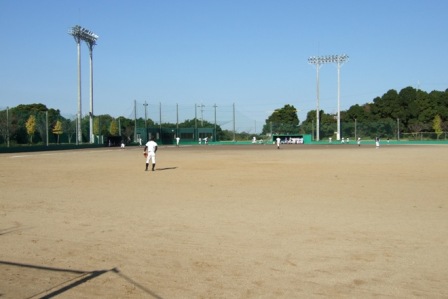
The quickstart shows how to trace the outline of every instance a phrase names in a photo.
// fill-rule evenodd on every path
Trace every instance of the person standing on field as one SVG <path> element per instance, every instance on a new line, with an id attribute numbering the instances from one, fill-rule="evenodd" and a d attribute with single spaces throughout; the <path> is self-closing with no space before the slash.
<path id="1" fill-rule="evenodd" d="M 158 144 L 154 141 L 154 137 L 151 137 L 151 140 L 146 143 L 145 146 L 144 150 L 144 154 L 146 154 L 146 166 L 145 171 L 148 171 L 149 162 L 151 159 L 152 163 L 152 171 L 156 170 L 155 169 L 156 162 L 155 155 L 158 148 Z"/>
<path id="2" fill-rule="evenodd" d="M 276 143 L 277 149 L 280 149 L 280 146 L 281 140 L 278 136 L 276 139 Z"/>

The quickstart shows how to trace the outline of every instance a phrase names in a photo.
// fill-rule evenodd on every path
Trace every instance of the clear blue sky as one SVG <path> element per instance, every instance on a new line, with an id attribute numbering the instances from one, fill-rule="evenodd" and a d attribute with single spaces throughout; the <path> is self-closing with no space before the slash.
<path id="1" fill-rule="evenodd" d="M 307 62 L 309 56 L 347 54 L 351 59 L 341 67 L 341 110 L 347 110 L 351 105 L 367 103 L 391 89 L 400 90 L 409 85 L 427 91 L 448 89 L 448 18 L 448 0 L 309 1 L 289 0 L 178 0 L 174 1 L 146 0 L 117 1 L 109 0 L 74 1 L 62 0 L 0 0 L 0 108 L 11 107 L 21 104 L 42 103 L 51 108 L 60 109 L 63 115 L 75 115 L 77 111 L 77 50 L 75 41 L 67 32 L 73 25 L 80 25 L 100 35 L 94 51 L 94 114 L 132 117 L 134 100 L 138 102 L 140 116 L 145 100 L 149 103 L 149 116 L 156 119 L 161 105 L 165 121 L 175 121 L 176 103 L 181 108 L 180 119 L 194 119 L 194 104 L 203 104 L 203 118 L 213 122 L 213 105 L 217 105 L 217 114 L 230 112 L 234 102 L 237 113 L 237 129 L 247 131 L 260 131 L 266 119 L 275 109 L 290 103 L 300 110 L 299 117 L 302 122 L 308 111 L 316 109 L 316 68 Z M 320 67 L 320 108 L 329 113 L 337 113 L 337 67 L 331 64 Z M 82 43 L 82 114 L 89 113 L 89 59 L 87 46 Z"/>

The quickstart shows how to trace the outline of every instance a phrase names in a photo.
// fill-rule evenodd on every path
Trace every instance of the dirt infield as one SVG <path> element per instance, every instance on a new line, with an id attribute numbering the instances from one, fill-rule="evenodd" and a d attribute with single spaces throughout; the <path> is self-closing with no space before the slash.
<path id="1" fill-rule="evenodd" d="M 272 145 L 247 145 L 243 146 L 214 146 L 162 147 L 158 150 L 156 171 L 145 172 L 142 148 L 84 150 L 0 155 L 0 298 L 191 298 L 448 298 L 448 146 L 363 146 L 347 145 L 323 146 L 283 145 L 279 151 Z"/>

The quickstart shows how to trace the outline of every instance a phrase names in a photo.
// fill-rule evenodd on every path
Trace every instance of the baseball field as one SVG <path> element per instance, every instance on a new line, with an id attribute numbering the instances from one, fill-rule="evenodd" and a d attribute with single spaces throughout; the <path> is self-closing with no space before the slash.
<path id="1" fill-rule="evenodd" d="M 282 145 L 279 151 L 274 145 L 180 146 L 162 146 L 158 149 L 156 170 L 146 172 L 142 148 L 110 148 L 10 154 L 0 154 L 0 298 L 304 298 L 448 298 L 448 146 L 383 145 L 378 150 L 372 145 Z"/>

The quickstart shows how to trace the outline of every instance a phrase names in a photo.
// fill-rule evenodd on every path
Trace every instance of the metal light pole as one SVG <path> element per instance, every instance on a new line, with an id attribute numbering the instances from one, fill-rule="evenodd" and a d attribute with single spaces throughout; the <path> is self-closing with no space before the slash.
<path id="1" fill-rule="evenodd" d="M 216 110 L 217 106 L 216 104 L 212 107 L 214 107 L 214 139 L 215 143 L 217 141 L 216 138 L 216 130 L 217 126 L 216 119 Z"/>
<path id="2" fill-rule="evenodd" d="M 176 104 L 176 137 L 179 137 L 179 117 L 178 104 Z"/>
<path id="3" fill-rule="evenodd" d="M 314 56 L 309 58 L 308 57 L 308 62 L 315 65 L 316 67 L 316 135 L 315 140 L 318 141 L 320 140 L 319 132 L 320 130 L 320 121 L 319 94 L 319 70 L 320 66 L 324 63 L 326 63 L 325 58 L 325 57 Z"/>
<path id="4" fill-rule="evenodd" d="M 9 124 L 9 107 L 7 107 L 6 110 L 6 117 L 7 121 L 6 125 L 7 137 L 6 135 L 7 142 L 7 146 L 9 149 L 10 145 L 10 141 Z"/>
<path id="5" fill-rule="evenodd" d="M 149 141 L 148 136 L 147 120 L 147 109 L 148 103 L 147 105 L 146 100 L 144 104 L 143 104 L 145 108 L 145 132 L 146 136 L 145 137 L 145 141 Z"/>
<path id="6" fill-rule="evenodd" d="M 198 105 L 196 103 L 195 106 L 195 129 L 193 139 L 197 138 L 198 137 L 197 130 L 197 109 Z"/>
<path id="7" fill-rule="evenodd" d="M 335 57 L 337 65 L 338 85 L 338 98 L 337 124 L 337 140 L 340 140 L 341 135 L 340 116 L 340 69 L 343 63 L 347 61 L 348 60 L 348 56 L 344 54 L 345 55 L 339 55 L 333 56 L 331 57 Z"/>
<path id="8" fill-rule="evenodd" d="M 90 143 L 93 143 L 93 48 L 96 43 L 98 36 L 92 32 L 78 25 L 76 25 L 70 29 L 68 33 L 73 36 L 77 44 L 78 52 L 78 120 L 77 129 L 78 135 L 78 142 L 82 142 L 81 125 L 82 112 L 81 97 L 81 69 L 80 56 L 81 58 L 80 42 L 81 40 L 86 42 L 89 48 L 90 52 L 90 112 L 89 116 L 90 120 L 90 139 L 89 137 Z"/>
<path id="9" fill-rule="evenodd" d="M 80 61 L 81 55 L 80 43 L 81 39 L 81 28 L 79 25 L 75 25 L 77 26 L 72 27 L 70 32 L 69 30 L 69 34 L 73 36 L 77 45 L 78 70 L 78 103 L 77 124 L 76 129 L 77 135 L 76 133 L 77 139 L 77 144 L 82 141 L 81 132 L 81 59 Z"/>
<path id="10" fill-rule="evenodd" d="M 90 63 L 90 111 L 89 115 L 90 135 L 90 143 L 94 143 L 93 128 L 93 48 L 96 44 L 96 42 L 97 36 L 95 35 L 93 36 L 83 40 L 87 43 L 89 49 Z"/>
<path id="11" fill-rule="evenodd" d="M 316 140 L 319 141 L 319 101 L 319 69 L 322 64 L 329 63 L 337 63 L 338 71 L 338 102 L 337 125 L 337 140 L 341 139 L 340 138 L 340 68 L 343 63 L 348 60 L 348 56 L 344 54 L 345 55 L 339 55 L 317 56 L 309 57 L 308 62 L 312 64 L 316 65 L 317 75 L 317 100 L 316 123 Z"/>
<path id="12" fill-rule="evenodd" d="M 203 127 L 203 113 L 205 105 L 202 104 L 202 102 L 200 106 L 201 110 L 201 127 Z"/>

